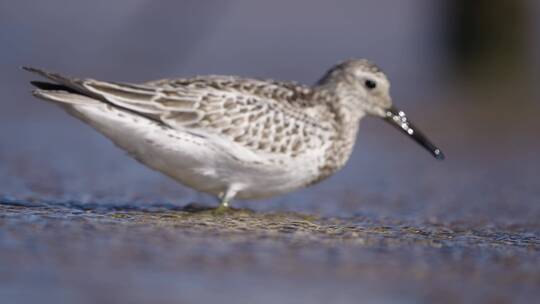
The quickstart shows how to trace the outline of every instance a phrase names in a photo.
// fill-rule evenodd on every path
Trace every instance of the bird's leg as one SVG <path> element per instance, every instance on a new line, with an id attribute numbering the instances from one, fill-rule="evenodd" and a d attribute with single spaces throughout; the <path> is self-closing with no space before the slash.
<path id="1" fill-rule="evenodd" d="M 229 203 L 234 197 L 236 195 L 237 191 L 231 187 L 229 186 L 226 191 L 223 192 L 219 194 L 220 203 L 217 209 L 219 211 L 224 211 L 229 209 L 230 208 Z"/>

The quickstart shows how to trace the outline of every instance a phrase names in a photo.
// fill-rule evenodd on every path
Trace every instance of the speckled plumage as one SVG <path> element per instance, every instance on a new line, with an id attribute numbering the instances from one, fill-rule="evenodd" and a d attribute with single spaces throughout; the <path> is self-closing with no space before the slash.
<path id="1" fill-rule="evenodd" d="M 261 198 L 283 193 L 318 182 L 340 169 L 346 162 L 353 148 L 360 119 L 366 114 L 385 116 L 384 110 L 391 106 L 388 81 L 380 69 L 366 60 L 350 60 L 331 68 L 316 85 L 310 87 L 291 82 L 253 79 L 230 76 L 208 76 L 180 79 L 166 79 L 137 84 L 114 83 L 87 79 L 70 78 L 32 68 L 25 68 L 51 80 L 56 84 L 33 82 L 39 88 L 33 92 L 38 97 L 58 102 L 70 113 L 93 126 L 139 161 L 195 189 L 220 196 L 224 204 L 234 197 L 245 198 Z M 379 89 L 366 89 L 364 82 L 368 78 L 379 83 Z"/>

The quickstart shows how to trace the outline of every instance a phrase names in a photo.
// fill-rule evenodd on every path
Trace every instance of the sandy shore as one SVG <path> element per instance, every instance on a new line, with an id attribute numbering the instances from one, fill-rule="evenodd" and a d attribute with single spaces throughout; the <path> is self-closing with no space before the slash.
<path id="1" fill-rule="evenodd" d="M 297 213 L 269 213 L 238 209 L 221 215 L 196 205 L 178 209 L 170 206 L 99 206 L 3 199 L 0 207 L 0 300 L 10 302 L 65 303 L 117 302 L 192 303 L 202 302 L 273 303 L 279 302 L 302 303 L 351 303 L 359 300 L 389 303 L 450 303 L 466 301 L 485 302 L 528 302 L 539 295 L 540 271 L 540 242 L 537 227 L 480 225 L 472 226 L 461 222 L 413 221 L 371 217 L 327 218 Z"/>

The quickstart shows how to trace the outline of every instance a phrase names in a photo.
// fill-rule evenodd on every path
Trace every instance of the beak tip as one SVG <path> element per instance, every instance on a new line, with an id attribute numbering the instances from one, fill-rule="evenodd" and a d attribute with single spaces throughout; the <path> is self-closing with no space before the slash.
<path id="1" fill-rule="evenodd" d="M 392 125 L 410 137 L 427 150 L 438 160 L 444 160 L 445 156 L 442 151 L 430 142 L 419 130 L 415 128 L 407 118 L 404 112 L 394 107 L 387 108 L 383 118 Z"/>
<path id="2" fill-rule="evenodd" d="M 436 148 L 433 152 L 434 155 L 437 160 L 441 160 L 441 161 L 445 159 L 445 156 L 440 149 Z"/>

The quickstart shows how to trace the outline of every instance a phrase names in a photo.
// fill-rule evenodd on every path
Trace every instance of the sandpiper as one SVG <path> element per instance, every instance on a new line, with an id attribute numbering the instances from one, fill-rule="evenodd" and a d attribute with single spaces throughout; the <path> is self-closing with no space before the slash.
<path id="1" fill-rule="evenodd" d="M 69 113 L 91 125 L 140 162 L 194 189 L 215 195 L 220 199 L 220 207 L 225 208 L 233 198 L 254 199 L 270 197 L 314 184 L 330 176 L 345 165 L 353 149 L 360 120 L 367 115 L 383 118 L 425 148 L 438 159 L 444 159 L 443 153 L 426 138 L 408 119 L 405 113 L 392 106 L 387 77 L 377 66 L 365 59 L 351 59 L 334 66 L 313 87 L 291 82 L 211 75 L 177 79 L 165 79 L 138 84 L 110 82 L 72 78 L 30 67 L 23 68 L 47 78 L 52 82 L 31 82 L 37 89 L 32 92 L 37 97 L 57 103 Z"/>

